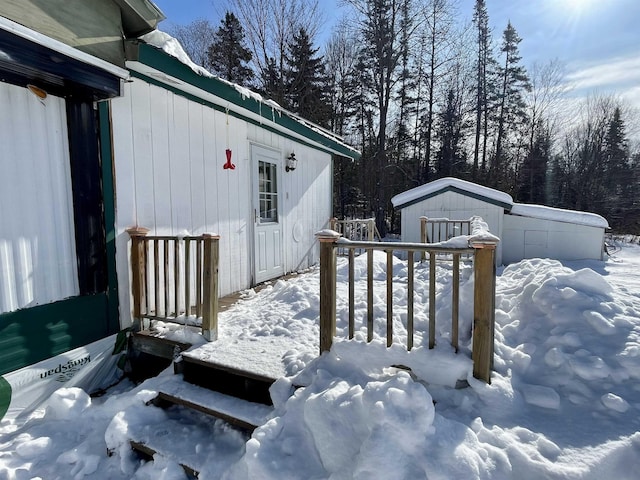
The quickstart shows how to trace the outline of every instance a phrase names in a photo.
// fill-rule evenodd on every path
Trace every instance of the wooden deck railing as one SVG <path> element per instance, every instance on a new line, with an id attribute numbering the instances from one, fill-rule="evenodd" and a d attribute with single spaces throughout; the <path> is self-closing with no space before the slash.
<path id="1" fill-rule="evenodd" d="M 420 217 L 421 225 L 421 233 L 420 238 L 422 243 L 436 243 L 448 240 L 449 239 L 458 236 L 471 234 L 471 220 L 450 220 L 446 218 L 430 218 L 424 216 Z"/>
<path id="2" fill-rule="evenodd" d="M 182 237 L 174 236 L 148 236 L 148 228 L 132 228 L 127 231 L 131 238 L 131 249 L 130 258 L 132 273 L 133 319 L 140 327 L 144 320 L 159 320 L 186 324 L 190 316 L 201 321 L 203 336 L 210 341 L 217 339 L 219 236 L 208 234 Z"/>
<path id="3" fill-rule="evenodd" d="M 375 224 L 375 219 L 351 219 L 339 220 L 336 218 L 331 218 L 330 225 L 331 230 L 338 232 L 346 239 L 354 241 L 375 241 L 376 237 L 380 240 L 380 235 Z"/>
<path id="4" fill-rule="evenodd" d="M 449 253 L 453 258 L 451 342 L 457 352 L 458 346 L 459 299 L 459 276 L 460 256 L 468 254 L 473 255 L 474 271 L 474 305 L 472 347 L 473 375 L 489 383 L 492 368 L 495 312 L 495 250 L 497 238 L 480 233 L 468 236 L 468 245 L 461 247 L 454 241 L 453 246 L 411 243 L 354 242 L 340 238 L 340 233 L 328 230 L 315 234 L 320 242 L 320 352 L 331 349 L 336 330 L 336 249 L 348 249 L 348 336 L 353 339 L 355 327 L 354 262 L 355 250 L 362 249 L 367 252 L 367 313 L 366 317 L 367 341 L 373 340 L 374 321 L 373 304 L 373 253 L 376 249 L 387 253 L 386 300 L 386 342 L 389 347 L 393 341 L 393 292 L 392 269 L 394 252 L 405 252 L 408 260 L 407 311 L 407 349 L 414 347 L 414 259 L 417 254 L 426 254 L 429 262 L 429 278 L 428 347 L 434 348 L 436 340 L 436 255 Z"/>

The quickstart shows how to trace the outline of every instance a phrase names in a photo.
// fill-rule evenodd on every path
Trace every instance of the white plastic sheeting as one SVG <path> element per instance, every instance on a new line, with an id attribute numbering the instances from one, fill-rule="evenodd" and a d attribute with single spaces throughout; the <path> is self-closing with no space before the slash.
<path id="1" fill-rule="evenodd" d="M 0 194 L 0 313 L 51 302 L 79 294 L 77 274 L 70 168 L 65 103 L 63 99 L 49 95 L 42 100 L 27 89 L 0 82 Z"/>

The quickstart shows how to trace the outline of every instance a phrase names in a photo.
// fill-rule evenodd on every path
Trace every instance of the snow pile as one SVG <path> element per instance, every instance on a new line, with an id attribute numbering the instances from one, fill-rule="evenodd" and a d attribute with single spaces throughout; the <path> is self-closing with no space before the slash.
<path id="1" fill-rule="evenodd" d="M 140 37 L 144 42 L 161 50 L 178 60 L 192 69 L 196 73 L 202 76 L 210 78 L 218 78 L 201 66 L 192 61 L 178 40 L 166 33 L 156 29 Z"/>
<path id="2" fill-rule="evenodd" d="M 248 341 L 266 356 L 277 352 L 286 374 L 271 387 L 276 410 L 272 419 L 256 430 L 250 440 L 224 430 L 217 421 L 200 431 L 190 417 L 145 406 L 163 382 L 162 375 L 133 389 L 113 391 L 107 399 L 90 399 L 79 390 L 62 389 L 52 397 L 48 408 L 22 426 L 5 420 L 0 426 L 0 478 L 184 478 L 175 461 L 159 458 L 153 463 L 143 463 L 131 454 L 127 443 L 133 427 L 178 422 L 195 432 L 194 444 L 201 443 L 202 478 L 249 479 L 365 478 L 432 479 L 636 479 L 640 462 L 640 246 L 625 245 L 616 258 L 604 263 L 595 261 L 568 263 L 537 259 L 521 261 L 499 272 L 496 291 L 495 371 L 490 386 L 472 378 L 469 356 L 470 322 L 461 327 L 461 353 L 455 354 L 449 344 L 451 272 L 447 264 L 437 267 L 437 342 L 435 350 L 426 349 L 428 264 L 416 264 L 416 348 L 406 352 L 406 262 L 394 259 L 394 345 L 387 350 L 384 340 L 386 320 L 386 255 L 374 255 L 375 342 L 365 345 L 366 331 L 366 256 L 356 258 L 356 339 L 347 341 L 345 263 L 338 263 L 338 337 L 331 351 L 317 358 L 318 271 L 302 274 L 286 282 L 279 281 L 257 293 L 250 290 L 236 306 L 220 315 L 221 340 L 206 348 L 231 348 L 235 342 Z M 472 268 L 462 266 L 461 320 L 472 313 Z M 232 445 L 238 447 L 221 463 L 212 452 Z M 161 434 L 151 429 L 143 433 L 154 438 Z M 116 453 L 107 457 L 107 446 Z M 174 445 L 176 455 L 184 446 Z"/>

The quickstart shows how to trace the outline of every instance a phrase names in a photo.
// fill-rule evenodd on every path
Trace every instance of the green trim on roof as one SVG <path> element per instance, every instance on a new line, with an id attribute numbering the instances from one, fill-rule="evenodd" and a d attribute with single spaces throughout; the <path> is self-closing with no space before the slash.
<path id="1" fill-rule="evenodd" d="M 136 61 L 169 75 L 257 115 L 290 131 L 303 136 L 315 143 L 346 157 L 358 159 L 361 154 L 356 150 L 313 130 L 313 129 L 288 115 L 250 97 L 243 96 L 235 87 L 218 79 L 199 75 L 188 66 L 157 48 L 144 43 L 136 42 L 128 46 L 127 54 L 128 60 Z M 185 92 L 178 86 L 171 86 L 140 73 L 131 71 L 132 75 L 148 82 L 172 91 L 185 97 L 224 112 L 224 108 Z M 303 143 L 298 139 L 241 114 L 229 111 L 230 114 L 295 141 Z M 318 149 L 317 145 L 306 143 L 306 145 Z"/>
<path id="2" fill-rule="evenodd" d="M 438 190 L 402 204 L 395 206 L 396 209 L 401 209 L 421 202 L 428 199 L 449 191 L 456 193 L 504 208 L 505 210 L 510 211 L 513 205 L 503 202 L 472 192 L 462 189 L 458 187 L 449 185 Z"/>

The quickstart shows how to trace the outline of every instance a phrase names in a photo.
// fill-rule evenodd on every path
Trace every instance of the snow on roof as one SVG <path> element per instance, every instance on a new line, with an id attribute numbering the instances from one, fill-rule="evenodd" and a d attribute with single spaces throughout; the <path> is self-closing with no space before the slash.
<path id="1" fill-rule="evenodd" d="M 190 67 L 195 72 L 200 75 L 211 78 L 218 78 L 202 67 L 193 62 L 178 40 L 165 32 L 156 29 L 140 37 L 141 40 L 150 45 L 160 49 L 169 55 L 177 59 L 182 63 Z"/>
<path id="2" fill-rule="evenodd" d="M 401 193 L 393 197 L 391 201 L 396 208 L 411 204 L 434 195 L 443 190 L 456 190 L 466 192 L 510 207 L 513 203 L 513 199 L 509 194 L 493 189 L 460 179 L 449 177 L 445 177 Z"/>
<path id="3" fill-rule="evenodd" d="M 510 212 L 511 214 L 525 217 L 549 220 L 588 226 L 603 228 L 609 228 L 608 221 L 600 215 L 592 213 L 572 210 L 562 209 L 539 205 L 525 204 L 514 203 Z"/>

